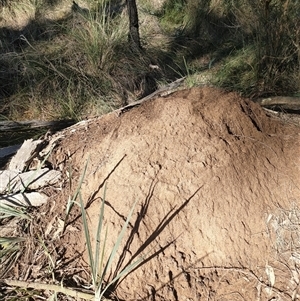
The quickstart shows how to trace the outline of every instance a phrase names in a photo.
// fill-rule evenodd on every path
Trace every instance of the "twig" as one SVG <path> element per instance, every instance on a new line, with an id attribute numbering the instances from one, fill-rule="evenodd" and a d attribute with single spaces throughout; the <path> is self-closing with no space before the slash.
<path id="1" fill-rule="evenodd" d="M 8 285 L 13 286 L 25 288 L 31 288 L 41 290 L 46 290 L 53 291 L 57 293 L 62 293 L 69 296 L 74 297 L 77 299 L 80 298 L 87 300 L 95 300 L 95 298 L 94 294 L 87 293 L 76 291 L 73 289 L 68 288 L 58 285 L 40 283 L 21 281 L 17 280 L 5 279 L 0 279 L 0 282 L 3 282 Z M 110 299 L 102 299 L 107 301 Z"/>
<path id="2" fill-rule="evenodd" d="M 155 97 L 161 96 L 164 92 L 170 91 L 176 89 L 185 79 L 185 77 L 183 77 L 178 79 L 173 82 L 166 85 L 160 88 L 154 92 L 147 96 L 139 100 L 129 104 L 121 108 L 116 110 L 115 112 L 117 112 L 118 116 L 125 112 L 125 111 L 129 110 L 134 107 L 139 105 L 146 101 L 151 99 Z"/>

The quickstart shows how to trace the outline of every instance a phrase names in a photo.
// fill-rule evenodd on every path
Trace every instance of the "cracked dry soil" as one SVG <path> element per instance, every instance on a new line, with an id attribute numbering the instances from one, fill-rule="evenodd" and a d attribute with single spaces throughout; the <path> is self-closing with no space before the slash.
<path id="1" fill-rule="evenodd" d="M 78 124 L 64 131 L 65 137 L 55 149 L 51 157 L 52 165 L 66 171 L 71 167 L 73 171 L 73 186 L 54 195 L 56 206 L 54 211 L 64 212 L 68 195 L 74 193 L 87 161 L 87 171 L 81 189 L 82 198 L 86 202 L 91 232 L 95 235 L 103 192 L 106 184 L 105 224 L 108 228 L 107 251 L 111 249 L 133 203 L 137 201 L 136 207 L 117 259 L 111 272 L 111 276 L 139 256 L 144 256 L 144 262 L 115 286 L 113 295 L 122 300 L 188 301 L 205 300 L 296 300 L 299 296 L 299 231 L 294 231 L 297 223 L 300 194 L 300 128 L 270 116 L 258 105 L 233 93 L 229 93 L 213 88 L 195 88 L 177 92 L 167 97 L 148 101 L 119 116 L 114 112 L 96 119 Z M 87 258 L 80 219 L 75 219 L 80 231 L 67 233 L 59 242 L 66 247 L 65 259 L 78 258 L 74 254 L 87 262 Z"/>

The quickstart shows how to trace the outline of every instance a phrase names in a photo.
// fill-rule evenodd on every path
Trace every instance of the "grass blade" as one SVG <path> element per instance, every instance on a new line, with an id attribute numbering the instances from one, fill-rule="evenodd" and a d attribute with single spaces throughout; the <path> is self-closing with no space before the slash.
<path id="1" fill-rule="evenodd" d="M 84 167 L 83 173 L 82 174 L 77 188 L 72 198 L 69 195 L 69 197 L 66 208 L 66 216 L 64 221 L 63 232 L 65 231 L 69 215 L 72 208 L 80 192 L 83 182 L 84 179 L 86 174 L 89 158 L 88 159 Z M 71 183 L 70 186 L 71 188 Z M 71 172 L 70 173 L 71 175 Z"/>
<path id="2" fill-rule="evenodd" d="M 104 214 L 104 209 L 106 194 L 106 184 L 104 188 L 104 193 L 100 211 L 99 220 L 97 230 L 96 239 L 95 258 L 94 263 L 95 261 L 95 267 L 96 271 L 95 272 L 97 276 L 99 267 L 103 268 L 102 267 L 104 254 L 105 249 L 105 245 L 107 234 L 107 230 L 106 233 L 104 241 L 104 246 L 102 247 L 102 251 L 100 263 L 100 266 L 99 265 L 100 240 L 100 236 L 102 231 L 103 220 Z M 100 285 L 101 287 L 101 283 L 100 281 Z"/>
<path id="3" fill-rule="evenodd" d="M 100 295 L 100 300 L 103 297 L 108 288 L 118 280 L 129 273 L 131 271 L 135 269 L 139 264 L 143 262 L 144 258 L 142 257 L 141 257 L 138 259 L 133 263 L 124 268 L 113 280 L 109 282 L 103 290 Z"/>
<path id="4" fill-rule="evenodd" d="M 25 209 L 17 208 L 14 207 L 6 204 L 0 204 L 0 219 L 2 219 L 10 217 L 18 217 L 18 218 L 30 220 L 31 219 L 29 215 L 26 212 L 25 214 Z"/>
<path id="5" fill-rule="evenodd" d="M 92 279 L 93 285 L 95 288 L 97 278 L 94 261 L 93 256 L 92 248 L 91 244 L 90 235 L 88 227 L 86 213 L 80 192 L 79 191 L 80 204 L 81 210 L 85 236 L 88 252 L 89 261 L 92 274 Z"/>
<path id="6" fill-rule="evenodd" d="M 135 202 L 130 211 L 124 224 L 120 233 L 114 246 L 113 250 L 112 250 L 107 263 L 103 272 L 101 276 L 101 283 L 104 279 L 104 277 L 109 270 L 115 257 L 118 250 L 121 242 L 124 236 L 125 232 L 126 231 L 130 220 L 137 202 Z M 101 292 L 101 296 L 103 296 L 103 295 L 108 288 L 108 286 L 106 286 L 104 290 Z M 115 279 L 114 283 L 116 281 Z"/>

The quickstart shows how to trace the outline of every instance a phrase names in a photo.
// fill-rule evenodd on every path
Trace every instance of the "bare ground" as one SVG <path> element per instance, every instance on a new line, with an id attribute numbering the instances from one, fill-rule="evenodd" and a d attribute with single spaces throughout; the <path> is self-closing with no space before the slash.
<path id="1" fill-rule="evenodd" d="M 55 276 L 57 280 L 64 279 L 66 285 L 86 284 L 88 278 L 87 257 L 79 212 L 76 206 L 72 210 L 68 226 L 64 235 L 54 235 L 59 226 L 59 219 L 63 219 L 68 197 L 74 194 L 86 164 L 87 169 L 81 189 L 81 194 L 87 208 L 91 231 L 95 234 L 103 192 L 106 185 L 105 223 L 109 231 L 107 249 L 111 249 L 133 203 L 137 202 L 128 233 L 112 271 L 112 275 L 140 256 L 144 257 L 143 263 L 113 288 L 113 295 L 120 300 L 190 301 L 203 300 L 296 300 L 300 298 L 299 283 L 300 245 L 299 240 L 300 162 L 300 128 L 270 116 L 258 105 L 233 93 L 229 93 L 213 88 L 196 88 L 177 92 L 167 97 L 151 100 L 120 115 L 114 112 L 99 118 L 82 122 L 64 131 L 64 137 L 55 148 L 50 160 L 54 168 L 62 170 L 65 178 L 60 190 L 49 189 L 48 194 L 53 196 L 51 202 L 39 211 L 40 218 L 35 221 L 44 238 L 48 238 L 48 247 L 56 261 Z M 24 269 L 17 272 L 24 278 Z M 53 229 L 49 233 L 45 236 L 46 229 Z"/>

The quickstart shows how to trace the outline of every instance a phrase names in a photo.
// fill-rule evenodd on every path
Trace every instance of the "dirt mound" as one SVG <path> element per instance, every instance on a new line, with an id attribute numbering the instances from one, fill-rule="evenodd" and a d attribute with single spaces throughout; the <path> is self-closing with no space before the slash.
<path id="1" fill-rule="evenodd" d="M 145 258 L 144 263 L 120 282 L 115 292 L 121 300 L 244 300 L 290 300 L 296 297 L 299 281 L 296 276 L 299 266 L 299 241 L 294 240 L 296 234 L 291 221 L 295 219 L 300 198 L 299 171 L 300 129 L 269 116 L 257 105 L 234 94 L 210 88 L 196 89 L 177 92 L 167 97 L 150 101 L 119 116 L 115 112 L 93 121 L 84 122 L 66 131 L 66 136 L 56 149 L 51 159 L 55 167 L 68 170 L 69 166 L 80 176 L 88 159 L 87 171 L 82 188 L 82 197 L 88 205 L 88 212 L 92 229 L 96 229 L 100 204 L 105 184 L 107 185 L 105 219 L 109 231 L 108 250 L 112 246 L 134 202 L 138 202 L 130 226 L 129 235 L 124 241 L 123 251 L 113 271 L 118 270 L 141 255 Z M 73 252 L 83 248 L 79 240 L 69 244 Z M 66 192 L 61 192 L 62 202 L 66 202 Z"/>

